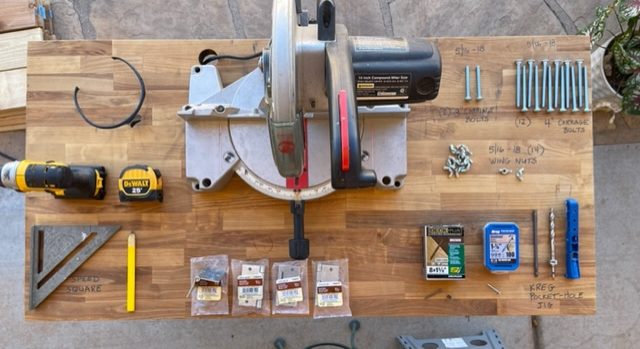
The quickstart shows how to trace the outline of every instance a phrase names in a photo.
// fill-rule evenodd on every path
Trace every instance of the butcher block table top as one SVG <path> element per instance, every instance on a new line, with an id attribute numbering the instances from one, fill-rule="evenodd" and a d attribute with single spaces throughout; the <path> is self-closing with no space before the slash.
<path id="1" fill-rule="evenodd" d="M 521 113 L 515 106 L 515 58 L 582 58 L 589 67 L 589 39 L 583 36 L 468 38 L 436 38 L 442 57 L 442 83 L 436 100 L 412 106 L 408 121 L 408 173 L 402 190 L 367 189 L 338 191 L 322 199 L 306 202 L 305 232 L 311 243 L 311 260 L 348 258 L 353 316 L 595 314 L 596 286 L 592 114 L 588 113 Z M 236 175 L 221 192 L 194 193 L 185 177 L 184 121 L 175 114 L 187 102 L 190 71 L 201 51 L 210 47 L 220 54 L 251 54 L 265 47 L 267 40 L 242 40 L 118 41 L 50 41 L 29 43 L 26 154 L 29 160 L 56 160 L 74 164 L 98 164 L 107 167 L 107 195 L 104 201 L 57 201 L 49 194 L 33 193 L 26 194 L 25 274 L 29 275 L 29 232 L 32 225 L 121 225 L 121 230 L 35 310 L 28 310 L 28 279 L 25 288 L 25 318 L 41 320 L 167 318 L 190 318 L 190 300 L 184 297 L 190 286 L 190 257 L 223 254 L 240 259 L 270 258 L 270 262 L 288 260 L 288 241 L 292 236 L 292 218 L 288 202 L 275 200 L 253 190 Z M 422 224 L 465 224 L 466 281 L 426 281 L 423 277 Z M 521 227 L 520 266 L 513 274 L 491 274 L 483 265 L 482 228 L 489 221 L 513 221 Z M 125 166 L 143 163 L 161 170 L 164 181 L 164 203 L 119 203 L 116 178 Z M 109 123 L 129 114 L 139 98 L 138 84 L 128 66 L 109 57 L 123 57 L 140 70 L 147 87 L 147 97 L 141 111 L 142 122 L 133 128 L 98 130 L 86 124 L 75 111 L 72 98 L 75 85 L 80 87 L 79 100 L 85 112 L 97 122 Z M 580 201 L 580 254 L 581 280 L 565 280 L 564 200 L 570 196 Z M 127 235 L 134 230 L 137 239 L 136 312 L 126 313 L 126 287 Z M 442 169 L 452 144 L 466 143 L 473 153 L 473 169 L 456 180 Z M 217 63 L 225 86 L 254 69 L 256 61 L 223 60 Z M 482 67 L 483 101 L 464 102 L 464 65 L 470 65 L 473 95 L 476 63 Z M 559 265 L 556 280 L 550 277 L 548 213 L 552 206 L 556 212 L 556 248 Z M 531 210 L 538 209 L 539 277 L 533 276 L 533 242 Z M 524 181 L 496 173 L 500 167 L 525 168 Z M 500 290 L 500 295 L 488 287 L 488 283 Z"/>

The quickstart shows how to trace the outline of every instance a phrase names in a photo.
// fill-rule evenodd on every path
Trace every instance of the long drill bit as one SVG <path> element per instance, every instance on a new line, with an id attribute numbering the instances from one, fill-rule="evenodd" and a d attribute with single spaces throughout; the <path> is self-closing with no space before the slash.
<path id="1" fill-rule="evenodd" d="M 532 213 L 532 219 L 533 241 L 533 254 L 534 272 L 534 276 L 537 277 L 539 276 L 538 253 L 538 236 L 537 238 L 538 230 L 538 226 L 537 222 L 538 218 L 537 210 L 533 210 Z"/>
<path id="2" fill-rule="evenodd" d="M 551 269 L 551 275 L 554 280 L 556 274 L 555 270 L 558 262 L 555 256 L 555 215 L 554 210 L 555 209 L 551 208 L 549 216 L 550 243 L 551 256 L 549 262 Z"/>

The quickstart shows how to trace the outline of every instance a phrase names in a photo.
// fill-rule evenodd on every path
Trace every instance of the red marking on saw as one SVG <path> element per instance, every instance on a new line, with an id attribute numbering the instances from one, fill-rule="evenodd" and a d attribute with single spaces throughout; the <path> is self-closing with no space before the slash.
<path id="1" fill-rule="evenodd" d="M 347 95 L 345 90 L 340 90 L 339 94 L 338 94 L 339 112 L 340 128 L 341 146 L 342 164 L 341 168 L 343 172 L 349 171 L 349 148 L 348 125 L 347 98 Z"/>
<path id="2" fill-rule="evenodd" d="M 308 188 L 309 184 L 308 179 L 308 159 L 307 144 L 308 146 L 307 139 L 307 120 L 303 120 L 304 138 L 304 155 L 303 170 L 300 176 L 296 177 L 286 177 L 286 188 L 291 189 L 298 190 Z"/>
<path id="3" fill-rule="evenodd" d="M 293 142 L 291 141 L 281 141 L 278 145 L 278 149 L 281 153 L 285 153 L 286 154 L 290 153 L 294 150 L 295 146 Z"/>

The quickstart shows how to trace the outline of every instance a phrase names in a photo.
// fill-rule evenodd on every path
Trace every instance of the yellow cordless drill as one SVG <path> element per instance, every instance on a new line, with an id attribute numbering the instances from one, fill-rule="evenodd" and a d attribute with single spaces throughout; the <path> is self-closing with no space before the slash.
<path id="1" fill-rule="evenodd" d="M 52 161 L 38 162 L 25 160 L 8 162 L 0 169 L 0 185 L 21 192 L 47 192 L 60 199 L 93 199 L 100 200 L 104 198 L 105 194 L 104 182 L 106 175 L 106 170 L 103 166 L 69 165 Z"/>

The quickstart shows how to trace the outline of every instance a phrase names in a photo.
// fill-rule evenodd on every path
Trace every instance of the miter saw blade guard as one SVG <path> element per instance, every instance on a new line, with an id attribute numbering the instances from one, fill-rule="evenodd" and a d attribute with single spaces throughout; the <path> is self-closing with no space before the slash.
<path id="1" fill-rule="evenodd" d="M 308 242 L 303 235 L 304 201 L 320 198 L 338 189 L 376 186 L 391 189 L 401 189 L 407 171 L 406 148 L 406 124 L 409 111 L 407 104 L 434 99 L 438 94 L 441 71 L 440 53 L 432 43 L 418 39 L 368 37 L 349 37 L 345 27 L 335 23 L 335 3 L 331 0 L 318 0 L 318 20 L 312 21 L 296 0 L 275 0 L 273 7 L 272 41 L 263 51 L 256 69 L 223 89 L 219 72 L 215 64 L 192 66 L 189 91 L 189 102 L 178 111 L 178 115 L 185 120 L 186 174 L 195 191 L 222 189 L 234 172 L 255 189 L 274 198 L 291 201 L 295 225 L 295 237 L 289 245 L 292 258 L 307 258 Z"/>

